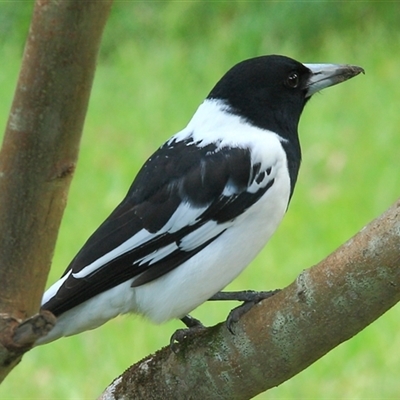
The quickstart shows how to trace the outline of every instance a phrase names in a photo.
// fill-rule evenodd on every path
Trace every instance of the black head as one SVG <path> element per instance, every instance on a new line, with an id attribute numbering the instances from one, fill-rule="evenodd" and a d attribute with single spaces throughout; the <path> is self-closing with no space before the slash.
<path id="1" fill-rule="evenodd" d="M 259 127 L 271 130 L 285 137 L 292 134 L 297 134 L 297 127 L 301 113 L 307 100 L 307 88 L 312 72 L 302 64 L 290 58 L 276 55 L 271 55 L 249 59 L 237 64 L 226 73 L 211 91 L 208 98 L 222 99 L 232 108 L 232 112 L 243 117 Z"/>
<path id="2" fill-rule="evenodd" d="M 327 87 L 343 82 L 364 71 L 361 67 L 349 65 L 331 64 L 303 64 L 288 57 L 276 55 L 271 55 L 249 59 L 237 64 L 226 73 L 211 91 L 208 98 L 223 99 L 231 108 L 231 112 L 243 117 L 255 125 L 275 132 L 285 138 L 297 138 L 297 126 L 304 106 L 312 94 Z"/>
<path id="3" fill-rule="evenodd" d="M 289 172 L 293 190 L 296 180 L 301 158 L 301 153 L 297 130 L 299 120 L 304 107 L 309 98 L 318 91 L 330 86 L 343 82 L 364 71 L 361 67 L 349 65 L 331 64 L 303 64 L 285 56 L 271 55 L 246 60 L 236 65 L 225 74 L 208 95 L 208 99 L 222 99 L 229 107 L 229 112 L 238 115 L 254 125 L 275 132 L 287 141 L 281 142 L 287 154 Z"/>

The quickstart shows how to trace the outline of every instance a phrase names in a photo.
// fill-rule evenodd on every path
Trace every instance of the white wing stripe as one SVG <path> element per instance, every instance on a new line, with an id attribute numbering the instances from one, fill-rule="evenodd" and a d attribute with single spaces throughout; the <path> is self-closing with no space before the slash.
<path id="1" fill-rule="evenodd" d="M 197 222 L 198 216 L 199 218 L 208 207 L 195 208 L 189 202 L 185 202 L 180 204 L 176 210 L 167 222 L 161 229 L 157 234 L 161 234 L 166 232 L 173 233 L 187 226 L 192 225 Z"/>
<path id="2" fill-rule="evenodd" d="M 149 263 L 149 265 L 151 265 L 160 260 L 166 257 L 173 252 L 178 249 L 178 247 L 175 242 L 174 242 L 151 253 L 139 260 L 139 265 L 141 265 L 145 263 Z M 136 261 L 135 264 L 137 263 Z"/>
<path id="3" fill-rule="evenodd" d="M 49 289 L 47 289 L 42 298 L 41 305 L 45 304 L 47 302 L 52 298 L 55 296 L 59 289 L 62 285 L 68 278 L 71 274 L 71 269 L 66 275 L 59 280 L 54 283 Z"/>
<path id="4" fill-rule="evenodd" d="M 205 243 L 207 241 L 215 237 L 230 226 L 233 223 L 218 224 L 214 221 L 210 221 L 205 224 L 193 232 L 181 239 L 179 247 L 184 251 L 191 251 Z"/>
<path id="5" fill-rule="evenodd" d="M 102 266 L 108 262 L 125 253 L 131 250 L 152 239 L 156 235 L 151 233 L 144 229 L 142 229 L 132 237 L 124 242 L 120 245 L 111 251 L 107 253 L 90 264 L 85 267 L 80 271 L 72 275 L 75 279 L 83 278 L 89 275 L 94 272 Z"/>

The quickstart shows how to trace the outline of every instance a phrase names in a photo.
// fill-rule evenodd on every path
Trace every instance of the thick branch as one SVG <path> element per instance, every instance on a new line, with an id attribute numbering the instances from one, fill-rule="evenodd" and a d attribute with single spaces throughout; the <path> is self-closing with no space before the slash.
<path id="1" fill-rule="evenodd" d="M 113 0 L 100 1 L 58 0 L 37 0 L 24 54 L 22 66 L 0 156 L 0 382 L 18 360 L 18 343 L 13 343 L 11 334 L 20 321 L 37 312 L 49 269 L 58 231 L 66 200 L 69 186 L 76 164 L 80 139 L 95 69 L 95 64 L 102 32 Z"/>
<path id="2" fill-rule="evenodd" d="M 237 325 L 235 335 L 230 334 L 224 324 L 220 324 L 181 344 L 179 353 L 175 354 L 167 347 L 134 365 L 108 387 L 100 399 L 106 399 L 248 399 L 287 380 L 307 367 L 335 347 L 355 335 L 384 313 L 400 300 L 400 199 L 396 204 L 319 264 L 302 272 L 292 284 L 271 298 L 262 302 L 244 315 Z"/>

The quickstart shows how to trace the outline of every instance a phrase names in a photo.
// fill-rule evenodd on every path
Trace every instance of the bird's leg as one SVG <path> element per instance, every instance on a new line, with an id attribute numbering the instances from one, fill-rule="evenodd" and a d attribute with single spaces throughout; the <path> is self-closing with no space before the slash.
<path id="1" fill-rule="evenodd" d="M 279 289 L 275 290 L 269 291 L 256 291 L 250 290 L 230 292 L 219 292 L 214 295 L 207 300 L 212 301 L 224 301 L 228 300 L 233 301 L 254 302 L 256 303 L 264 299 L 271 297 L 275 294 L 281 290 Z"/>
<path id="2" fill-rule="evenodd" d="M 181 320 L 186 326 L 188 328 L 200 327 L 204 327 L 204 326 L 201 322 L 201 321 L 193 317 L 188 314 L 189 315 L 184 316 Z"/>
<path id="3" fill-rule="evenodd" d="M 170 347 L 173 352 L 176 353 L 178 352 L 178 348 L 176 345 L 181 342 L 185 339 L 195 334 L 200 331 L 205 329 L 204 325 L 197 319 L 189 315 L 187 315 L 180 319 L 185 324 L 187 328 L 181 329 L 176 330 L 174 334 L 171 336 L 170 343 Z"/>
<path id="4" fill-rule="evenodd" d="M 234 334 L 233 328 L 234 324 L 238 322 L 240 318 L 252 308 L 256 304 L 262 300 L 269 298 L 281 290 L 279 289 L 275 290 L 269 291 L 252 291 L 252 290 L 233 292 L 219 292 L 212 296 L 209 300 L 215 301 L 218 300 L 230 300 L 243 301 L 243 304 L 231 310 L 227 318 L 226 323 L 227 327 L 232 334 Z"/>
<path id="5" fill-rule="evenodd" d="M 251 290 L 234 292 L 219 292 L 208 299 L 211 301 L 223 300 L 236 301 L 241 301 L 244 303 L 231 310 L 226 321 L 227 327 L 232 334 L 234 334 L 233 327 L 236 322 L 257 303 L 272 296 L 281 290 L 277 290 L 267 291 L 255 291 Z M 177 354 L 178 350 L 177 344 L 181 342 L 185 339 L 205 329 L 205 326 L 197 319 L 189 315 L 186 315 L 180 319 L 186 326 L 187 328 L 175 330 L 177 331 L 171 336 L 170 343 L 170 347 L 173 352 Z"/>

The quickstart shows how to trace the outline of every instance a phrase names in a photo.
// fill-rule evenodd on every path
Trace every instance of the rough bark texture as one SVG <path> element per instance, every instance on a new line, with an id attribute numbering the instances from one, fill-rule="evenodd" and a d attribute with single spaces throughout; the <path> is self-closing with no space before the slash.
<path id="1" fill-rule="evenodd" d="M 243 316 L 236 326 L 235 335 L 230 334 L 223 323 L 204 331 L 180 344 L 179 352 L 175 354 L 167 347 L 134 365 L 112 383 L 101 396 L 102 400 L 125 399 L 248 399 L 291 378 L 338 345 L 352 337 L 384 313 L 400 300 L 400 200 L 384 214 L 372 222 L 346 243 L 317 265 L 302 272 L 292 284 L 271 298 L 260 303 Z"/>
<path id="2" fill-rule="evenodd" d="M 13 335 L 20 322 L 38 311 L 53 253 L 70 183 L 77 160 L 79 144 L 95 69 L 95 64 L 102 32 L 113 0 L 84 1 L 74 0 L 37 0 L 25 49 L 21 71 L 0 154 L 0 379 L 0 383 L 20 358 L 22 353 L 30 347 L 33 340 L 53 323 L 50 315 L 42 315 L 33 319 L 29 330 L 26 323 L 17 338 L 24 337 L 19 343 L 14 340 Z M 30 341 L 25 334 L 31 332 Z"/>

